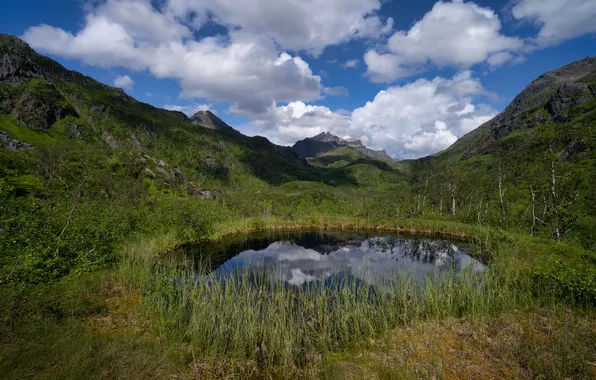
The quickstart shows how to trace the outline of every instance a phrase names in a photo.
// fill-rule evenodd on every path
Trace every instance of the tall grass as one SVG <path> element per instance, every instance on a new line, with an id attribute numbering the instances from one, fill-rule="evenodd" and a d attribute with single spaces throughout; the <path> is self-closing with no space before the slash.
<path id="1" fill-rule="evenodd" d="M 439 275 L 425 277 L 420 284 L 407 275 L 397 276 L 389 282 L 373 287 L 346 277 L 334 277 L 323 284 L 312 284 L 299 287 L 291 286 L 262 272 L 243 269 L 225 282 L 204 269 L 188 270 L 193 266 L 181 264 L 179 256 L 170 260 L 163 256 L 130 255 L 125 272 L 129 280 L 136 278 L 137 284 L 143 289 L 145 306 L 154 331 L 160 336 L 191 347 L 193 354 L 201 357 L 222 358 L 246 361 L 263 373 L 281 375 L 291 373 L 301 373 L 315 367 L 326 353 L 364 344 L 369 339 L 400 325 L 424 320 L 469 315 L 493 315 L 531 303 L 533 299 L 513 271 L 508 271 L 499 257 L 492 258 L 496 266 L 480 274 L 469 270 L 457 274 L 447 271 Z M 147 242 L 149 248 L 157 242 Z"/>

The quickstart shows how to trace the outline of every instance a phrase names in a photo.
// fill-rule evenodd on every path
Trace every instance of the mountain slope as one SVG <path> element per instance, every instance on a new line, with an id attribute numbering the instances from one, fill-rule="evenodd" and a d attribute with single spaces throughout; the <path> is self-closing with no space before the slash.
<path id="1" fill-rule="evenodd" d="M 354 149 L 363 154 L 364 156 L 379 160 L 388 161 L 394 160 L 383 150 L 375 151 L 364 146 L 360 140 L 356 139 L 343 139 L 331 134 L 328 132 L 324 132 L 319 135 L 296 142 L 293 148 L 300 156 L 306 158 L 319 156 L 320 154 L 329 152 L 339 147 L 349 147 Z"/>
<path id="2" fill-rule="evenodd" d="M 199 111 L 194 114 L 190 119 L 193 124 L 200 125 L 210 129 L 222 131 L 227 130 L 229 131 L 234 129 L 214 114 L 208 110 L 206 111 Z"/>
<path id="3" fill-rule="evenodd" d="M 168 175 L 162 175 L 153 164 L 145 167 L 156 175 L 148 175 L 162 186 L 171 187 L 174 167 L 187 178 L 196 177 L 191 183 L 197 188 L 220 186 L 253 177 L 268 183 L 281 183 L 289 180 L 317 178 L 317 173 L 290 148 L 276 146 L 263 137 L 248 137 L 240 134 L 210 112 L 200 112 L 189 118 L 181 112 L 164 110 L 139 102 L 122 91 L 100 83 L 75 71 L 68 70 L 56 62 L 35 52 L 24 42 L 14 36 L 0 35 L 0 127 L 5 145 L 22 148 L 27 144 L 38 147 L 57 143 L 70 146 L 95 146 L 109 154 L 110 150 L 122 149 L 134 155 L 134 160 L 142 162 L 146 155 L 168 164 Z"/>
<path id="4" fill-rule="evenodd" d="M 461 138 L 452 146 L 440 154 L 463 154 L 467 156 L 483 152 L 498 140 L 504 138 L 514 132 L 534 127 L 538 125 L 549 123 L 561 125 L 572 121 L 580 117 L 589 117 L 594 107 L 596 92 L 596 57 L 590 57 L 570 64 L 542 75 L 531 83 L 496 117 Z"/>
<path id="5" fill-rule="evenodd" d="M 463 137 L 446 150 L 421 159 L 403 162 L 412 179 L 415 192 L 424 193 L 428 188 L 434 204 L 443 205 L 442 213 L 462 215 L 470 222 L 497 224 L 515 224 L 535 233 L 559 237 L 563 234 L 586 247 L 596 250 L 596 58 L 586 58 L 540 76 L 522 91 L 501 114 Z"/>

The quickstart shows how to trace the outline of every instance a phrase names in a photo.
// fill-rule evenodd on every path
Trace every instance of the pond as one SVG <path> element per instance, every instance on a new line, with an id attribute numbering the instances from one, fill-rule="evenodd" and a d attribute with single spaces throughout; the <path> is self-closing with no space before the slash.
<path id="1" fill-rule="evenodd" d="M 485 267 L 481 262 L 473 258 L 473 247 L 468 244 L 448 240 L 363 231 L 337 232 L 326 231 L 322 232 L 294 232 L 264 233 L 242 236 L 233 236 L 217 242 L 191 244 L 182 248 L 183 256 L 190 260 L 186 262 L 202 272 L 207 271 L 209 278 L 224 282 L 247 274 L 274 282 L 280 282 L 290 287 L 298 287 L 319 284 L 335 283 L 339 280 L 353 280 L 366 285 L 396 284 L 398 280 L 407 279 L 419 284 L 427 278 L 438 275 L 449 275 L 458 276 L 465 271 L 478 272 L 484 271 Z"/>

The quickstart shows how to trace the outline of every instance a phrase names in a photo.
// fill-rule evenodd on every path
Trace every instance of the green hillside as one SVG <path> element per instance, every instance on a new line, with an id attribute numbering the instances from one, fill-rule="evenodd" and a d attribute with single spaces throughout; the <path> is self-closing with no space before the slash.
<path id="1" fill-rule="evenodd" d="M 343 167 L 359 159 L 363 159 L 367 157 L 355 149 L 354 148 L 342 146 L 335 149 L 331 151 L 320 154 L 313 158 L 309 158 L 308 160 L 312 165 L 322 167 L 331 167 L 336 168 Z"/>

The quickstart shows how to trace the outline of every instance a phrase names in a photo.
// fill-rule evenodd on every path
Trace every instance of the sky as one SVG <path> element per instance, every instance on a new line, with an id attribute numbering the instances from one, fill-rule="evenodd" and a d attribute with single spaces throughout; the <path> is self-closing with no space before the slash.
<path id="1" fill-rule="evenodd" d="M 135 98 L 158 107 L 182 111 L 190 115 L 199 110 L 211 110 L 233 127 L 248 135 L 260 135 L 284 146 L 327 130 L 341 137 L 357 138 L 370 148 L 383 149 L 396 159 L 418 158 L 444 149 L 503 110 L 516 94 L 541 74 L 584 57 L 596 55 L 596 0 L 479 0 L 475 1 L 381 0 L 22 0 L 0 4 L 0 32 L 15 35 L 25 40 L 35 50 L 100 81 L 122 89 Z"/>

